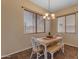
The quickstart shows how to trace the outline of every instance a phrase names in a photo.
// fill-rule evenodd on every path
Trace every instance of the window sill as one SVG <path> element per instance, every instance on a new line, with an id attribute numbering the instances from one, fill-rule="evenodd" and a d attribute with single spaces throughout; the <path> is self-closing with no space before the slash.
<path id="1" fill-rule="evenodd" d="M 24 35 L 31 34 L 36 34 L 45 33 L 47 32 L 39 32 L 37 33 L 24 33 Z"/>

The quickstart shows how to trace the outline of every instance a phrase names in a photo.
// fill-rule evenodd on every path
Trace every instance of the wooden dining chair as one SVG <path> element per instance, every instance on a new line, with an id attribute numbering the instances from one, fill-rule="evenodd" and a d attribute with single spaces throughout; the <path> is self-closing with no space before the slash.
<path id="1" fill-rule="evenodd" d="M 44 54 L 42 53 L 41 55 L 41 52 L 43 52 L 43 47 L 41 47 L 41 45 L 35 40 L 38 38 L 32 37 L 32 52 L 30 58 L 31 59 L 34 53 L 35 54 L 36 52 L 37 56 L 37 59 L 40 59 L 38 58 Z"/>
<path id="2" fill-rule="evenodd" d="M 55 44 L 48 47 L 47 46 L 47 50 L 51 55 L 51 59 L 53 59 L 53 57 L 54 53 L 60 50 L 61 49 L 64 54 L 63 44 L 60 42 L 59 44 L 59 42 Z"/>

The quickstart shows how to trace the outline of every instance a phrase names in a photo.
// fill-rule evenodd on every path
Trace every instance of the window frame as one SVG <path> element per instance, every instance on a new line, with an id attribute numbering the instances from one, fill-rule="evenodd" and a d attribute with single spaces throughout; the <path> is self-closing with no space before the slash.
<path id="1" fill-rule="evenodd" d="M 43 14 L 36 13 L 32 11 L 24 9 L 24 11 L 27 11 L 31 13 L 35 14 L 35 32 L 33 33 L 29 33 L 25 32 L 25 28 L 24 30 L 24 34 L 36 34 L 41 33 L 45 33 L 45 23 L 45 19 L 43 19 L 44 21 L 44 30 L 43 28 L 44 31 L 42 32 L 37 32 L 37 15 L 43 16 L 41 15 Z M 25 27 L 25 26 L 24 25 L 24 27 Z"/>
<path id="2" fill-rule="evenodd" d="M 67 29 L 66 26 L 67 28 L 67 24 L 65 23 L 65 25 L 66 27 L 65 27 L 66 33 L 76 33 L 76 14 L 77 13 L 65 16 L 65 18 L 65 20 L 66 21 L 68 21 L 66 19 L 68 19 L 66 17 L 69 16 L 74 15 L 75 17 L 74 22 L 75 20 L 74 28 L 75 28 L 74 32 L 67 32 L 67 30 L 66 29 Z"/>
<path id="3" fill-rule="evenodd" d="M 34 24 L 32 24 L 33 27 L 32 31 L 33 30 L 35 30 L 31 32 L 27 32 L 26 28 L 28 27 L 25 25 L 27 23 L 24 22 L 24 34 L 35 33 L 36 31 L 37 30 L 33 28 L 37 26 L 35 24 L 35 21 Z M 33 20 L 36 21 L 36 19 L 34 19 L 34 16 L 35 14 L 31 12 L 23 10 L 25 11 L 23 12 L 27 12 L 31 14 L 31 16 L 33 19 L 32 18 L 32 23 L 33 23 Z M 35 25 L 36 26 L 34 26 L 34 25 Z"/>
<path id="4" fill-rule="evenodd" d="M 79 12 L 75 12 L 73 13 L 72 13 L 60 16 L 56 17 L 57 19 L 57 30 L 58 28 L 58 18 L 61 17 L 65 17 L 65 32 L 58 32 L 58 29 L 57 32 L 59 33 L 63 33 L 74 34 L 76 33 L 76 13 L 77 13 Z M 70 16 L 68 15 L 75 15 L 75 32 L 66 32 L 66 16 Z"/>
<path id="5" fill-rule="evenodd" d="M 57 19 L 57 32 L 60 33 L 65 33 L 66 31 L 66 29 L 64 29 L 64 32 L 58 32 L 58 20 L 59 16 Z M 65 18 L 65 16 L 62 16 L 59 18 L 64 17 Z M 64 21 L 67 21 L 65 19 L 64 19 Z M 65 26 L 65 24 L 63 25 Z M 64 27 L 64 28 L 65 28 L 66 27 Z M 65 22 L 64 22 L 64 23 L 65 23 Z"/>
<path id="6" fill-rule="evenodd" d="M 38 21 L 38 16 L 42 17 L 42 15 L 37 14 L 37 17 L 36 22 L 37 20 L 36 24 L 37 28 L 36 29 L 37 31 L 35 32 L 40 33 L 44 33 L 45 31 L 45 21 L 46 20 L 42 19 L 44 22 L 43 23 L 44 27 L 43 25 L 43 31 L 41 32 L 42 31 L 38 32 L 38 23 L 37 25 Z"/>

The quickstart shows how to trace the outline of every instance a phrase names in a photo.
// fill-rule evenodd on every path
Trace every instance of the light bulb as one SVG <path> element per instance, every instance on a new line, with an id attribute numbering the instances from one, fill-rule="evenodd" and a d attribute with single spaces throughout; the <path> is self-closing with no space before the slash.
<path id="1" fill-rule="evenodd" d="M 50 20 L 50 17 L 47 17 L 48 20 Z"/>
<path id="2" fill-rule="evenodd" d="M 51 14 L 51 16 L 54 20 L 55 18 L 55 14 Z"/>
<path id="3" fill-rule="evenodd" d="M 46 13 L 45 16 L 48 16 L 50 14 Z"/>
<path id="4" fill-rule="evenodd" d="M 56 14 L 51 14 L 52 17 L 56 16 L 54 15 Z"/>
<path id="5" fill-rule="evenodd" d="M 43 16 L 43 19 L 47 18 L 45 17 L 47 16 Z"/>

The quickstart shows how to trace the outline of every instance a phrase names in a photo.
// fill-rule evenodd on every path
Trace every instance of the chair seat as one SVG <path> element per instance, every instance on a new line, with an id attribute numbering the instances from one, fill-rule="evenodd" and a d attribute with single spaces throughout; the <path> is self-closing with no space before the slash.
<path id="1" fill-rule="evenodd" d="M 47 49 L 49 51 L 47 52 L 54 53 L 59 50 L 61 50 L 59 49 L 63 46 L 61 45 L 56 44 L 56 45 L 49 46 Z"/>
<path id="2" fill-rule="evenodd" d="M 34 49 L 33 47 L 33 50 L 35 52 L 43 52 L 44 48 L 44 47 L 40 45 L 39 47 Z"/>

